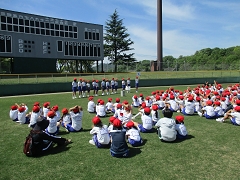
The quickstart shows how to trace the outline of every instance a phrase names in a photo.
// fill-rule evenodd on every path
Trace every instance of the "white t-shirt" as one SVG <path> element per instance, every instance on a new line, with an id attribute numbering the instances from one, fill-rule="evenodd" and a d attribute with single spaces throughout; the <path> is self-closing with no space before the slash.
<path id="1" fill-rule="evenodd" d="M 50 110 L 50 109 L 43 107 L 43 115 L 46 119 L 47 117 L 47 115 Z"/>
<path id="2" fill-rule="evenodd" d="M 240 125 L 240 113 L 238 112 L 233 112 L 232 111 L 231 116 L 234 117 L 237 124 Z"/>
<path id="3" fill-rule="evenodd" d="M 186 128 L 184 124 L 176 124 L 176 130 L 178 133 L 179 134 L 183 136 L 186 136 L 188 133 Z"/>
<path id="4" fill-rule="evenodd" d="M 68 124 L 71 123 L 71 118 L 70 114 L 67 114 L 63 116 L 63 122 L 64 124 Z"/>
<path id="5" fill-rule="evenodd" d="M 49 124 L 47 128 L 48 132 L 51 133 L 55 133 L 57 130 L 57 117 L 55 116 L 52 118 L 47 117 L 47 120 L 49 120 Z"/>
<path id="6" fill-rule="evenodd" d="M 95 112 L 95 108 L 96 106 L 94 102 L 95 101 L 90 101 L 89 100 L 88 105 L 87 111 L 90 112 Z"/>
<path id="7" fill-rule="evenodd" d="M 220 106 L 216 106 L 214 110 L 217 115 L 219 116 L 223 116 L 224 115 L 224 111 L 223 110 Z"/>
<path id="8" fill-rule="evenodd" d="M 142 124 L 145 129 L 150 130 L 152 129 L 152 117 L 144 114 L 141 116 L 142 123 L 144 124 Z"/>
<path id="9" fill-rule="evenodd" d="M 21 112 L 18 111 L 18 120 L 20 124 L 24 124 L 26 121 L 26 114 L 28 110 L 28 107 L 27 106 L 23 106 L 25 107 L 25 111 Z"/>
<path id="10" fill-rule="evenodd" d="M 13 120 L 17 119 L 18 117 L 18 110 L 16 109 L 17 110 L 13 110 L 11 109 L 9 113 L 9 117 Z"/>
<path id="11" fill-rule="evenodd" d="M 201 108 L 200 102 L 196 101 L 198 102 L 195 102 L 195 111 L 200 112 Z"/>
<path id="12" fill-rule="evenodd" d="M 127 122 L 131 120 L 132 116 L 132 114 L 130 113 L 128 113 L 124 111 L 123 114 L 123 118 L 122 123 L 127 123 Z M 123 125 L 125 126 L 127 124 Z"/>
<path id="13" fill-rule="evenodd" d="M 61 118 L 61 116 L 60 111 L 56 111 L 55 114 L 56 112 L 56 118 L 58 122 Z"/>
<path id="14" fill-rule="evenodd" d="M 174 141 L 176 138 L 176 127 L 175 127 L 176 125 L 175 120 L 171 118 L 167 118 L 165 117 L 163 118 L 162 118 L 157 122 L 155 126 L 158 127 L 159 127 L 161 139 L 163 139 L 165 141 Z"/>
<path id="15" fill-rule="evenodd" d="M 185 112 L 188 114 L 194 114 L 195 107 L 195 103 L 193 102 L 186 101 L 185 104 Z"/>
<path id="16" fill-rule="evenodd" d="M 160 119 L 160 115 L 158 111 L 152 110 L 151 111 L 152 119 L 155 123 L 156 122 Z"/>
<path id="17" fill-rule="evenodd" d="M 107 125 L 103 125 L 100 129 L 100 127 L 93 127 L 93 128 L 90 132 L 90 134 L 97 134 L 97 138 L 99 143 L 102 144 L 109 144 L 110 142 L 110 137 Z"/>
<path id="18" fill-rule="evenodd" d="M 169 103 L 171 107 L 174 111 L 176 111 L 180 108 L 179 107 L 175 100 L 170 100 L 166 102 Z"/>
<path id="19" fill-rule="evenodd" d="M 214 117 L 212 116 L 216 116 L 215 115 L 214 107 L 210 106 L 206 106 L 202 108 L 202 109 L 206 111 L 205 113 L 209 116 Z"/>
<path id="20" fill-rule="evenodd" d="M 136 99 L 132 97 L 132 101 L 133 101 L 132 105 L 135 107 L 139 107 L 140 103 L 139 104 L 139 99 L 138 98 Z"/>
<path id="21" fill-rule="evenodd" d="M 227 108 L 227 106 L 225 102 L 224 101 L 220 101 L 222 109 L 226 110 Z"/>
<path id="22" fill-rule="evenodd" d="M 140 135 L 139 130 L 135 129 L 136 128 L 132 128 L 126 131 L 126 136 L 128 136 L 128 138 L 129 138 L 136 141 L 140 141 L 141 140 L 141 136 Z"/>
<path id="23" fill-rule="evenodd" d="M 77 82 L 75 81 L 72 82 L 72 87 L 77 87 Z"/>
<path id="24" fill-rule="evenodd" d="M 82 122 L 83 112 L 81 111 L 75 114 L 74 112 L 70 111 L 70 113 L 69 113 L 71 117 L 72 121 L 72 127 L 77 131 L 79 131 L 82 127 Z"/>
<path id="25" fill-rule="evenodd" d="M 106 105 L 107 110 L 113 109 L 113 103 L 111 102 L 107 102 Z"/>
<path id="26" fill-rule="evenodd" d="M 105 116 L 106 114 L 106 109 L 104 105 L 99 105 L 97 109 L 97 115 L 100 116 Z"/>
<path id="27" fill-rule="evenodd" d="M 31 114 L 30 121 L 30 125 L 33 125 L 37 123 L 37 120 L 40 115 L 40 110 L 39 112 L 35 113 L 37 112 L 32 112 Z"/>

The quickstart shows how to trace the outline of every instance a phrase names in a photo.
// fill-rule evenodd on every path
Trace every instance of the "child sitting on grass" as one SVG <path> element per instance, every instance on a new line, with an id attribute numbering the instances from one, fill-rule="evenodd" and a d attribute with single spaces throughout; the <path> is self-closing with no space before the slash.
<path id="1" fill-rule="evenodd" d="M 164 142 L 166 141 L 167 142 L 175 141 L 176 139 L 176 123 L 174 119 L 172 119 L 173 112 L 170 109 L 166 108 L 165 109 L 163 112 L 164 117 L 159 120 L 156 124 L 155 126 L 157 127 L 159 139 Z"/>
<path id="2" fill-rule="evenodd" d="M 113 122 L 113 130 L 110 131 L 111 139 L 111 145 L 110 152 L 113 157 L 127 157 L 129 153 L 128 145 L 127 144 L 125 139 L 126 137 L 126 132 L 127 131 L 123 130 L 121 121 L 117 119 L 116 118 Z"/>
<path id="3" fill-rule="evenodd" d="M 126 125 L 127 130 L 126 132 L 126 136 L 128 140 L 128 141 L 131 145 L 135 147 L 137 146 L 141 146 L 143 142 L 141 137 L 140 134 L 140 133 L 136 126 L 135 126 L 133 121 L 129 121 Z"/>
<path id="4" fill-rule="evenodd" d="M 110 142 L 110 138 L 107 125 L 103 125 L 102 122 L 99 117 L 95 117 L 92 119 L 93 125 L 93 127 L 91 131 L 89 131 L 91 132 L 89 133 L 93 135 L 91 140 L 89 140 L 89 143 L 96 146 L 98 148 L 110 147 L 109 146 Z"/>
<path id="5" fill-rule="evenodd" d="M 175 117 L 176 123 L 177 139 L 184 139 L 186 138 L 188 133 L 185 125 L 184 124 L 184 116 L 180 115 L 179 115 Z"/>

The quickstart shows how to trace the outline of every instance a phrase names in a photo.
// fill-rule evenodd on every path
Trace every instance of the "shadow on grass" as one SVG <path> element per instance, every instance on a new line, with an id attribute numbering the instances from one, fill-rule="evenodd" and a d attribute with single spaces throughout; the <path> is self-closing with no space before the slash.
<path id="1" fill-rule="evenodd" d="M 179 143 L 183 141 L 189 140 L 196 137 L 193 136 L 188 134 L 188 136 L 186 138 L 182 139 L 176 139 L 175 141 L 171 141 L 171 142 L 161 140 L 162 142 L 167 143 Z"/>
<path id="2" fill-rule="evenodd" d="M 47 156 L 52 154 L 56 154 L 60 153 L 64 151 L 68 151 L 71 147 L 67 146 L 55 146 L 51 148 L 47 151 L 45 152 L 44 152 L 42 156 Z M 41 157 L 40 155 L 39 157 Z"/>
<path id="3" fill-rule="evenodd" d="M 141 153 L 141 148 L 137 147 L 129 147 L 129 156 L 126 158 L 130 158 L 135 156 Z"/>

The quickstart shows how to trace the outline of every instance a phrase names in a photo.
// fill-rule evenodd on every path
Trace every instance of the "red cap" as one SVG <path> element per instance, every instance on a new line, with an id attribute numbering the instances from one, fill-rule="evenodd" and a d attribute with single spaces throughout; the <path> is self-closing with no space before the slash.
<path id="1" fill-rule="evenodd" d="M 144 113 L 150 114 L 151 111 L 149 107 L 145 107 L 147 108 L 144 108 Z"/>
<path id="2" fill-rule="evenodd" d="M 111 79 L 114 80 L 114 78 Z"/>
<path id="3" fill-rule="evenodd" d="M 58 105 L 56 105 L 52 107 L 52 110 L 57 111 L 58 111 Z"/>
<path id="4" fill-rule="evenodd" d="M 240 100 L 236 100 L 236 104 L 240 106 Z"/>
<path id="5" fill-rule="evenodd" d="M 193 101 L 193 97 L 191 95 L 189 98 L 188 96 L 188 101 Z"/>
<path id="6" fill-rule="evenodd" d="M 93 100 L 93 97 L 91 95 L 88 99 L 89 101 Z"/>
<path id="7" fill-rule="evenodd" d="M 214 104 L 218 106 L 220 106 L 221 103 L 219 101 L 215 101 Z"/>
<path id="8" fill-rule="evenodd" d="M 184 120 L 184 116 L 180 115 L 176 116 L 175 119 L 179 122 L 183 122 Z"/>
<path id="9" fill-rule="evenodd" d="M 72 79 L 75 81 L 78 79 L 76 78 Z"/>
<path id="10" fill-rule="evenodd" d="M 18 108 L 19 113 L 20 112 L 24 112 L 26 108 L 22 106 Z"/>
<path id="11" fill-rule="evenodd" d="M 153 103 L 152 108 L 155 112 L 156 111 L 158 110 L 158 105 L 154 104 Z"/>
<path id="12" fill-rule="evenodd" d="M 35 112 L 39 112 L 40 108 L 39 106 L 33 106 L 32 111 Z"/>
<path id="13" fill-rule="evenodd" d="M 101 100 L 102 101 L 101 99 L 98 99 L 97 101 L 99 104 Z"/>
<path id="14" fill-rule="evenodd" d="M 99 117 L 97 116 L 98 117 L 94 117 L 92 120 L 93 124 L 95 125 L 100 123 L 101 121 Z"/>
<path id="15" fill-rule="evenodd" d="M 109 122 L 113 123 L 113 121 L 117 118 L 113 116 L 112 116 L 109 118 Z"/>
<path id="16" fill-rule="evenodd" d="M 112 100 L 112 98 L 108 98 L 108 102 L 111 102 Z"/>
<path id="17" fill-rule="evenodd" d="M 121 79 L 124 80 L 124 78 Z"/>
<path id="18" fill-rule="evenodd" d="M 41 104 L 39 102 L 35 102 L 34 105 L 35 106 L 39 106 Z"/>
<path id="19" fill-rule="evenodd" d="M 63 108 L 62 111 L 63 114 L 67 114 L 68 113 L 68 109 L 67 108 Z"/>
<path id="20" fill-rule="evenodd" d="M 46 102 L 42 105 L 46 108 L 48 108 L 46 107 L 50 105 L 50 102 Z"/>
<path id="21" fill-rule="evenodd" d="M 133 98 L 136 99 L 137 99 L 137 95 L 134 95 Z"/>
<path id="22" fill-rule="evenodd" d="M 225 97 L 221 97 L 221 100 L 224 101 L 227 99 Z"/>
<path id="23" fill-rule="evenodd" d="M 126 105 L 129 104 L 127 100 L 124 100 L 123 103 L 124 104 Z"/>
<path id="24" fill-rule="evenodd" d="M 125 108 L 126 111 L 130 111 L 131 110 L 131 106 L 130 105 L 126 107 Z"/>
<path id="25" fill-rule="evenodd" d="M 54 111 L 49 111 L 47 115 L 47 116 L 51 118 L 55 116 L 56 115 Z"/>
<path id="26" fill-rule="evenodd" d="M 104 105 L 104 101 L 102 99 L 100 102 L 100 105 Z"/>
<path id="27" fill-rule="evenodd" d="M 240 106 L 236 106 L 234 109 L 238 112 L 240 112 Z"/>
<path id="28" fill-rule="evenodd" d="M 127 79 L 130 80 L 130 78 Z"/>
<path id="29" fill-rule="evenodd" d="M 117 127 L 121 127 L 122 125 L 121 121 L 119 119 L 115 119 L 113 122 L 113 126 Z"/>
<path id="30" fill-rule="evenodd" d="M 219 95 L 217 91 L 214 91 L 213 94 L 215 95 Z"/>
<path id="31" fill-rule="evenodd" d="M 122 106 L 121 104 L 117 104 L 117 108 L 119 109 L 123 107 Z"/>
<path id="32" fill-rule="evenodd" d="M 207 106 L 208 105 L 212 105 L 212 101 L 211 100 L 207 100 L 209 101 L 206 101 Z"/>
<path id="33" fill-rule="evenodd" d="M 129 121 L 128 123 L 127 121 L 126 127 L 131 128 L 135 125 L 134 124 L 133 121 Z"/>
<path id="34" fill-rule="evenodd" d="M 160 100 L 160 96 L 156 96 L 156 100 Z"/>
<path id="35" fill-rule="evenodd" d="M 201 99 L 198 95 L 196 98 L 196 101 L 200 101 Z"/>
<path id="36" fill-rule="evenodd" d="M 14 105 L 12 107 L 11 105 L 11 110 L 17 110 L 18 108 L 18 106 Z"/>
<path id="37" fill-rule="evenodd" d="M 120 98 L 116 98 L 115 102 L 116 101 L 118 104 L 120 102 Z"/>
<path id="38" fill-rule="evenodd" d="M 184 96 L 183 95 L 179 95 L 179 99 L 183 100 L 184 98 Z"/>
<path id="39" fill-rule="evenodd" d="M 96 80 L 97 83 L 100 81 Z"/>
<path id="40" fill-rule="evenodd" d="M 172 95 L 170 95 L 170 99 L 174 99 L 176 98 Z"/>
<path id="41" fill-rule="evenodd" d="M 148 96 L 147 95 L 146 100 L 149 100 L 151 98 Z"/>
<path id="42" fill-rule="evenodd" d="M 138 76 L 136 76 L 136 79 L 138 79 Z"/>
<path id="43" fill-rule="evenodd" d="M 145 108 L 146 107 L 146 103 L 144 101 L 141 106 L 143 108 Z"/>
<path id="44" fill-rule="evenodd" d="M 144 95 L 141 93 L 138 95 L 141 97 Z"/>

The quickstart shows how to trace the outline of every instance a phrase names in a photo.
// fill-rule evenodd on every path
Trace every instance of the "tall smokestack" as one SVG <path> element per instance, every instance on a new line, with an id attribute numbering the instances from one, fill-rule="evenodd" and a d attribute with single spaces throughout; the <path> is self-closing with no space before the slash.
<path id="1" fill-rule="evenodd" d="M 162 47 L 162 0 L 157 0 L 157 56 L 158 70 L 161 71 L 163 70 L 163 63 L 162 59 L 163 55 L 162 50 L 163 52 Z"/>

